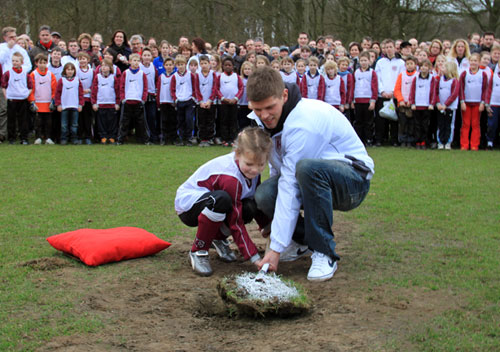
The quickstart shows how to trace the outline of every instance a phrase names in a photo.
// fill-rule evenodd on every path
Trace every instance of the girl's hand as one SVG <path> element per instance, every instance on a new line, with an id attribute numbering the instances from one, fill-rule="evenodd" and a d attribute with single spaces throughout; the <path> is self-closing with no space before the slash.
<path id="1" fill-rule="evenodd" d="M 434 110 L 434 106 L 433 105 L 429 105 L 428 109 L 430 110 Z"/>
<path id="2" fill-rule="evenodd" d="M 483 112 L 485 107 L 484 103 L 480 103 L 479 108 L 479 112 Z"/>
<path id="3" fill-rule="evenodd" d="M 78 110 L 79 114 L 82 110 L 82 106 L 78 106 L 77 112 Z"/>
<path id="4" fill-rule="evenodd" d="M 373 111 L 375 108 L 375 102 L 373 101 L 371 102 L 370 103 L 368 109 L 369 111 Z"/>
<path id="5" fill-rule="evenodd" d="M 488 106 L 487 108 L 486 106 L 486 110 L 488 114 L 488 116 L 491 116 L 489 117 L 493 116 L 493 112 L 492 108 Z"/>
<path id="6" fill-rule="evenodd" d="M 118 111 L 120 110 L 120 105 L 116 104 L 115 105 L 115 110 Z"/>
<path id="7" fill-rule="evenodd" d="M 344 109 L 346 110 L 350 109 L 350 105 L 349 104 L 345 104 Z"/>
<path id="8" fill-rule="evenodd" d="M 96 104 L 95 103 L 92 107 L 95 112 L 99 111 L 98 110 L 98 105 Z"/>
<path id="9" fill-rule="evenodd" d="M 466 111 L 466 105 L 464 101 L 463 103 L 462 101 L 461 106 L 462 111 Z"/>
<path id="10" fill-rule="evenodd" d="M 57 109 L 58 112 L 62 112 L 62 106 L 58 106 Z"/>
<path id="11" fill-rule="evenodd" d="M 351 104 L 351 109 L 355 109 L 355 106 L 353 101 Z"/>
<path id="12" fill-rule="evenodd" d="M 411 110 L 416 110 L 416 105 L 411 105 Z"/>
<path id="13" fill-rule="evenodd" d="M 344 112 L 344 105 L 341 104 L 339 107 L 339 110 L 342 112 Z"/>

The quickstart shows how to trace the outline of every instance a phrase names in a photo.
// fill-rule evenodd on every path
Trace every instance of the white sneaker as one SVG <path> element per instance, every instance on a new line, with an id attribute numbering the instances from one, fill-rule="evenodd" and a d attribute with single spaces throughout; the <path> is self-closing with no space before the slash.
<path id="1" fill-rule="evenodd" d="M 439 142 L 438 147 L 437 149 L 442 150 L 444 149 L 444 145 L 440 143 Z"/>
<path id="2" fill-rule="evenodd" d="M 34 142 L 35 145 L 41 145 L 42 143 L 42 142 L 41 138 L 37 138 Z"/>
<path id="3" fill-rule="evenodd" d="M 311 257 L 312 263 L 308 273 L 307 278 L 310 281 L 325 281 L 333 277 L 334 274 L 337 269 L 337 262 L 332 259 L 328 256 L 322 253 L 314 251 Z"/>
<path id="4" fill-rule="evenodd" d="M 448 143 L 446 144 L 445 145 L 445 149 L 447 150 L 451 150 L 451 145 L 452 144 Z"/>
<path id="5" fill-rule="evenodd" d="M 55 144 L 52 140 L 51 138 L 47 138 L 45 141 L 45 144 L 49 145 L 53 145 Z"/>
<path id="6" fill-rule="evenodd" d="M 294 261 L 304 256 L 305 255 L 310 253 L 310 251 L 307 245 L 301 245 L 296 242 L 292 240 L 290 244 L 280 255 L 280 262 L 287 262 Z"/>

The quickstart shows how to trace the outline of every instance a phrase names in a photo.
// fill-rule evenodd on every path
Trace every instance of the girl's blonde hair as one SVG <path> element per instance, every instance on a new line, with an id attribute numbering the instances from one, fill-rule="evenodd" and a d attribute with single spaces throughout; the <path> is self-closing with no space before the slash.
<path id="1" fill-rule="evenodd" d="M 465 39 L 456 39 L 453 44 L 448 55 L 452 58 L 455 59 L 457 58 L 457 54 L 456 49 L 457 44 L 461 42 L 464 43 L 465 47 L 465 55 L 464 55 L 468 60 L 470 56 L 470 51 L 468 43 Z"/>
<path id="2" fill-rule="evenodd" d="M 457 79 L 459 78 L 457 65 L 456 64 L 454 61 L 446 61 L 444 65 L 446 72 L 447 72 L 446 76 L 449 80 L 449 78 L 453 78 Z"/>
<path id="3" fill-rule="evenodd" d="M 238 134 L 235 145 L 234 150 L 236 154 L 240 155 L 246 152 L 250 152 L 254 154 L 255 157 L 265 158 L 267 161 L 272 147 L 272 141 L 270 135 L 263 129 L 259 127 L 247 127 Z"/>
<path id="4" fill-rule="evenodd" d="M 255 68 L 254 64 L 248 61 L 244 61 L 242 64 L 240 70 L 242 79 L 243 78 L 245 78 L 244 73 L 244 69 L 248 67 L 251 68 L 252 72 L 253 72 Z"/>
<path id="5" fill-rule="evenodd" d="M 109 59 L 104 59 L 102 62 L 101 67 L 104 66 L 106 66 L 110 68 L 110 74 L 114 74 L 114 67 L 113 62 Z"/>
<path id="6" fill-rule="evenodd" d="M 338 70 L 338 64 L 333 61 L 327 61 L 323 66 L 325 72 L 330 69 L 334 69 L 336 73 Z"/>

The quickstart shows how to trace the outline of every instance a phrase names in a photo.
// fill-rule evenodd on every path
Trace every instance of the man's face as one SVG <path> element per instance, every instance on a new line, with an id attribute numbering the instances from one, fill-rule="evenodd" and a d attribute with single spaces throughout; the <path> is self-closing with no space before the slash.
<path id="1" fill-rule="evenodd" d="M 365 50 L 369 50 L 371 47 L 371 42 L 365 39 L 364 39 L 361 44 L 362 48 Z"/>
<path id="2" fill-rule="evenodd" d="M 68 45 L 68 51 L 75 57 L 79 50 L 79 46 L 77 42 L 70 42 Z"/>
<path id="3" fill-rule="evenodd" d="M 50 42 L 51 38 L 50 32 L 47 30 L 42 30 L 39 34 L 39 39 L 41 43 L 45 43 L 46 44 Z"/>
<path id="4" fill-rule="evenodd" d="M 15 31 L 10 31 L 12 32 L 7 32 L 6 35 L 3 36 L 4 41 L 8 43 L 10 47 L 10 44 L 14 45 L 15 44 L 17 40 L 17 36 Z"/>
<path id="5" fill-rule="evenodd" d="M 298 44 L 301 46 L 307 45 L 308 43 L 308 36 L 305 34 L 300 34 L 298 38 Z"/>
<path id="6" fill-rule="evenodd" d="M 231 56 L 235 54 L 236 50 L 236 44 L 234 43 L 230 43 L 228 46 L 228 50 L 227 48 L 228 54 L 230 54 Z"/>
<path id="7" fill-rule="evenodd" d="M 477 34 L 476 34 L 472 36 L 470 42 L 472 44 L 479 44 L 480 40 L 480 36 Z"/>
<path id="8" fill-rule="evenodd" d="M 247 40 L 245 44 L 247 51 L 250 51 L 255 50 L 254 41 L 252 40 Z"/>
<path id="9" fill-rule="evenodd" d="M 418 40 L 414 38 L 410 39 L 409 41 L 411 45 L 412 53 L 416 53 L 415 52 L 418 46 Z"/>
<path id="10" fill-rule="evenodd" d="M 394 57 L 395 53 L 395 47 L 393 43 L 386 43 L 385 47 L 386 55 L 390 58 Z"/>
<path id="11" fill-rule="evenodd" d="M 254 43 L 255 51 L 258 53 L 262 52 L 263 48 L 263 43 L 259 41 L 255 41 Z"/>
<path id="12" fill-rule="evenodd" d="M 485 35 L 483 39 L 483 42 L 486 47 L 490 47 L 493 44 L 494 40 L 494 36 L 492 35 Z"/>
<path id="13" fill-rule="evenodd" d="M 179 46 L 188 45 L 189 43 L 188 38 L 184 37 L 180 37 L 179 42 Z"/>
<path id="14" fill-rule="evenodd" d="M 317 41 L 316 49 L 319 51 L 322 51 L 325 47 L 325 41 L 321 39 L 322 40 Z"/>
<path id="15" fill-rule="evenodd" d="M 288 98 L 288 90 L 285 88 L 281 97 L 272 96 L 258 102 L 249 101 L 249 106 L 255 113 L 259 118 L 264 125 L 269 129 L 274 129 L 277 125 L 281 116 L 283 106 L 286 102 Z"/>
<path id="16" fill-rule="evenodd" d="M 131 44 L 132 48 L 132 52 L 135 53 L 139 53 L 141 49 L 141 44 L 139 40 L 133 40 Z"/>

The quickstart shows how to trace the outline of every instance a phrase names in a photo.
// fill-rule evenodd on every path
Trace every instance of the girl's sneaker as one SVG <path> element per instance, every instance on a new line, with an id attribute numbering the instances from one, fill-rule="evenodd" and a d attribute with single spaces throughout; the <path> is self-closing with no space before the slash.
<path id="1" fill-rule="evenodd" d="M 204 250 L 198 250 L 200 251 L 193 252 L 189 251 L 190 262 L 195 273 L 202 276 L 210 276 L 213 272 L 209 260 L 209 256 L 208 251 Z"/>
<path id="2" fill-rule="evenodd" d="M 34 142 L 35 145 L 41 145 L 42 143 L 42 139 L 41 138 L 37 138 Z"/>
<path id="3" fill-rule="evenodd" d="M 212 245 L 216 250 L 220 258 L 225 262 L 232 262 L 236 261 L 236 256 L 232 250 L 231 250 L 229 242 L 226 240 L 212 240 Z"/>
<path id="4" fill-rule="evenodd" d="M 45 141 L 45 144 L 48 145 L 53 145 L 55 144 L 51 138 L 47 138 Z"/>
<path id="5" fill-rule="evenodd" d="M 444 145 L 440 143 L 439 142 L 438 147 L 437 149 L 442 150 L 444 149 Z"/>
<path id="6" fill-rule="evenodd" d="M 445 146 L 445 150 L 451 150 L 451 143 L 447 143 Z"/>

